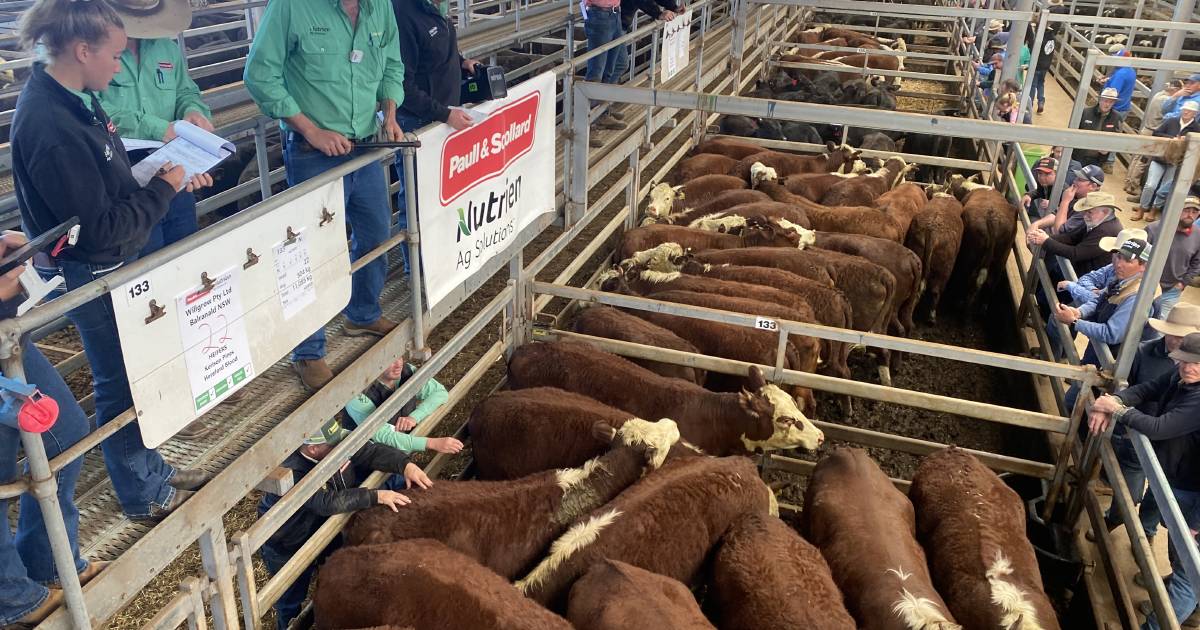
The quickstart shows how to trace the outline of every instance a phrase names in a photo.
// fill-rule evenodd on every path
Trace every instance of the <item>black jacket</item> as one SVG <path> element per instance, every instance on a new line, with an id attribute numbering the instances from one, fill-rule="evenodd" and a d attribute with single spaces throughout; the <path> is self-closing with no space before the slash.
<path id="1" fill-rule="evenodd" d="M 1073 229 L 1052 236 L 1044 241 L 1042 247 L 1046 253 L 1060 256 L 1069 260 L 1076 274 L 1081 276 L 1111 263 L 1111 253 L 1102 249 L 1099 244 L 1101 239 L 1108 236 L 1116 237 L 1122 228 L 1122 225 L 1115 215 L 1088 231 L 1085 223 L 1081 222 Z"/>
<path id="2" fill-rule="evenodd" d="M 658 19 L 664 10 L 678 11 L 677 3 L 673 0 L 621 0 L 621 17 L 623 29 L 626 33 L 631 31 L 634 17 L 637 11 L 641 10 L 653 19 Z"/>
<path id="3" fill-rule="evenodd" d="M 1183 385 L 1177 370 L 1173 370 L 1153 380 L 1130 387 L 1116 394 L 1130 409 L 1117 415 L 1118 422 L 1142 433 L 1154 443 L 1155 451 L 1167 479 L 1172 487 L 1190 491 L 1200 491 L 1200 457 L 1196 456 L 1200 449 L 1200 383 Z M 1156 406 L 1156 410 L 1147 412 L 1144 408 L 1148 403 Z"/>
<path id="4" fill-rule="evenodd" d="M 353 512 L 377 505 L 376 490 L 358 487 L 361 482 L 357 471 L 375 470 L 391 473 L 402 473 L 409 461 L 408 456 L 401 450 L 369 441 L 350 460 L 351 464 L 332 476 L 323 487 L 311 496 L 308 500 L 266 543 L 282 554 L 291 554 L 302 546 L 330 515 Z M 317 463 L 295 451 L 282 465 L 292 471 L 294 480 L 297 484 Z M 263 494 L 258 509 L 259 515 L 263 514 L 281 498 L 277 494 Z"/>
<path id="5" fill-rule="evenodd" d="M 1186 130 L 1181 127 L 1181 118 L 1177 116 L 1173 118 L 1164 120 L 1162 124 L 1152 132 L 1153 136 L 1169 138 L 1173 138 L 1181 136 L 1185 131 L 1189 133 L 1200 133 L 1200 123 L 1195 119 L 1187 126 Z M 1160 158 L 1154 158 L 1156 162 L 1164 163 Z"/>
<path id="6" fill-rule="evenodd" d="M 1098 104 L 1083 110 L 1078 129 L 1085 130 L 1119 133 L 1121 120 L 1118 112 L 1111 108 L 1107 114 L 1101 113 Z M 1100 164 L 1108 155 L 1092 150 L 1077 149 L 1072 156 L 1083 165 Z"/>
<path id="7" fill-rule="evenodd" d="M 36 64 L 18 99 L 12 125 L 11 157 L 17 198 L 25 231 L 32 239 L 72 216 L 79 216 L 81 229 L 78 244 L 62 252 L 61 257 L 92 263 L 107 264 L 125 261 L 142 249 L 151 230 L 166 213 L 175 192 L 163 179 L 154 178 L 144 189 L 134 180 L 124 147 L 113 124 L 93 96 L 90 108 L 45 72 L 43 64 Z"/>
<path id="8" fill-rule="evenodd" d="M 445 122 L 449 115 L 449 107 L 461 105 L 462 62 L 454 26 L 427 0 L 392 0 L 398 27 L 400 51 L 404 66 L 404 102 L 398 106 L 399 112 L 422 119 Z"/>
<path id="9" fill-rule="evenodd" d="M 1138 351 L 1135 355 L 1128 378 L 1130 385 L 1135 385 L 1153 380 L 1168 372 L 1176 372 L 1176 365 L 1168 355 L 1164 338 L 1159 338 L 1141 342 Z M 1152 410 L 1142 409 L 1152 414 Z"/>

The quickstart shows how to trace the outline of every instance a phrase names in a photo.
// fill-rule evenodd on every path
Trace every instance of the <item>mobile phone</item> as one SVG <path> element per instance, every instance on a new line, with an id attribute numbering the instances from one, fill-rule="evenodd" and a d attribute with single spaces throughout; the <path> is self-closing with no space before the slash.
<path id="1" fill-rule="evenodd" d="M 22 265 L 37 253 L 53 246 L 79 224 L 79 218 L 74 216 L 59 225 L 29 241 L 21 247 L 5 254 L 0 261 L 0 276 Z"/>

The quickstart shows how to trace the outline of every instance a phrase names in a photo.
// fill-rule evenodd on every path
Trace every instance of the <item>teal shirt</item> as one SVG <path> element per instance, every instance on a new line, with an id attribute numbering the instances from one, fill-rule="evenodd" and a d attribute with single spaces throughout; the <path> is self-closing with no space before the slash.
<path id="1" fill-rule="evenodd" d="M 120 137 L 148 140 L 162 140 L 171 122 L 181 119 L 192 111 L 211 119 L 211 111 L 203 102 L 198 87 L 188 74 L 186 60 L 176 41 L 172 39 L 148 39 L 139 41 L 137 60 L 128 49 L 123 52 L 120 61 L 121 67 L 105 91 L 99 94 L 102 106 L 116 126 Z"/>
<path id="2" fill-rule="evenodd" d="M 439 382 L 430 378 L 415 396 L 420 402 L 410 415 L 418 425 L 448 400 L 448 392 Z M 427 447 L 427 438 L 414 436 L 397 430 L 392 424 L 383 424 L 371 438 L 376 442 L 406 451 L 424 451 Z M 345 411 L 356 424 L 360 424 L 377 408 L 372 400 L 363 394 L 359 394 L 345 404 Z M 397 383 L 392 383 L 392 389 L 396 387 Z"/>
<path id="3" fill-rule="evenodd" d="M 267 5 L 247 59 L 244 75 L 245 86 L 264 114 L 273 118 L 282 119 L 304 113 L 319 127 L 356 139 L 373 135 L 376 131 L 378 103 L 390 99 L 398 105 L 402 102 L 404 69 L 400 54 L 397 25 L 392 6 L 387 0 L 360 0 L 357 26 L 353 28 L 339 0 L 277 0 Z"/>

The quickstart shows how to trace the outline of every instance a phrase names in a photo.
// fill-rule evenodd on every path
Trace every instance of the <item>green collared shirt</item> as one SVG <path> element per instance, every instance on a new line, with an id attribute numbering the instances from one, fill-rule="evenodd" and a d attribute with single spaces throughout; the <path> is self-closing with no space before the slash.
<path id="1" fill-rule="evenodd" d="M 211 118 L 211 111 L 202 101 L 199 88 L 188 74 L 186 62 L 177 42 L 172 39 L 148 39 L 139 41 L 139 53 L 136 59 L 127 48 L 121 55 L 121 68 L 111 81 L 107 89 L 99 95 L 103 107 L 113 121 L 122 137 L 149 140 L 162 140 L 170 123 L 181 119 L 190 112 L 197 112 Z"/>
<path id="2" fill-rule="evenodd" d="M 397 26 L 391 4 L 386 0 L 360 0 L 357 27 L 352 26 L 339 0 L 277 0 L 267 4 L 247 60 L 244 77 L 248 91 L 266 115 L 280 120 L 304 112 L 317 126 L 355 139 L 372 135 L 377 129 L 376 110 L 379 102 L 389 99 L 399 105 L 403 100 L 403 82 L 404 70 L 399 48 Z"/>

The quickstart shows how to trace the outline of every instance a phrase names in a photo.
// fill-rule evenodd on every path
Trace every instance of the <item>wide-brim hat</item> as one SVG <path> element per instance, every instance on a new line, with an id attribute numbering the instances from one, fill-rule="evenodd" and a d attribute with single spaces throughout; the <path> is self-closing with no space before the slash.
<path id="1" fill-rule="evenodd" d="M 144 39 L 174 38 L 189 27 L 191 23 L 193 3 L 199 7 L 207 6 L 207 0 L 105 0 L 119 14 L 124 24 L 126 35 L 131 38 Z"/>
<path id="2" fill-rule="evenodd" d="M 1200 333 L 1200 305 L 1185 303 L 1180 303 L 1170 310 L 1166 319 L 1151 318 L 1148 322 L 1153 329 L 1167 335 L 1183 337 L 1193 333 Z"/>
<path id="3" fill-rule="evenodd" d="M 1200 333 L 1190 333 L 1184 337 L 1184 340 L 1179 349 L 1168 354 L 1170 358 L 1181 362 L 1194 363 L 1200 363 Z"/>
<path id="4" fill-rule="evenodd" d="M 1080 213 L 1093 209 L 1102 207 L 1106 207 L 1112 210 L 1116 209 L 1116 201 L 1112 194 L 1101 191 L 1094 191 L 1087 194 L 1085 198 L 1074 205 L 1073 210 Z"/>
<path id="5" fill-rule="evenodd" d="M 1002 30 L 1004 26 L 1004 21 L 997 19 L 993 19 L 988 22 L 987 30 L 990 32 L 997 32 Z"/>
<path id="6" fill-rule="evenodd" d="M 1099 247 L 1103 250 L 1109 252 L 1116 252 L 1126 241 L 1133 240 L 1139 240 L 1148 241 L 1148 235 L 1146 230 L 1138 228 L 1128 228 L 1120 231 L 1116 237 L 1104 237 L 1099 240 Z"/>

